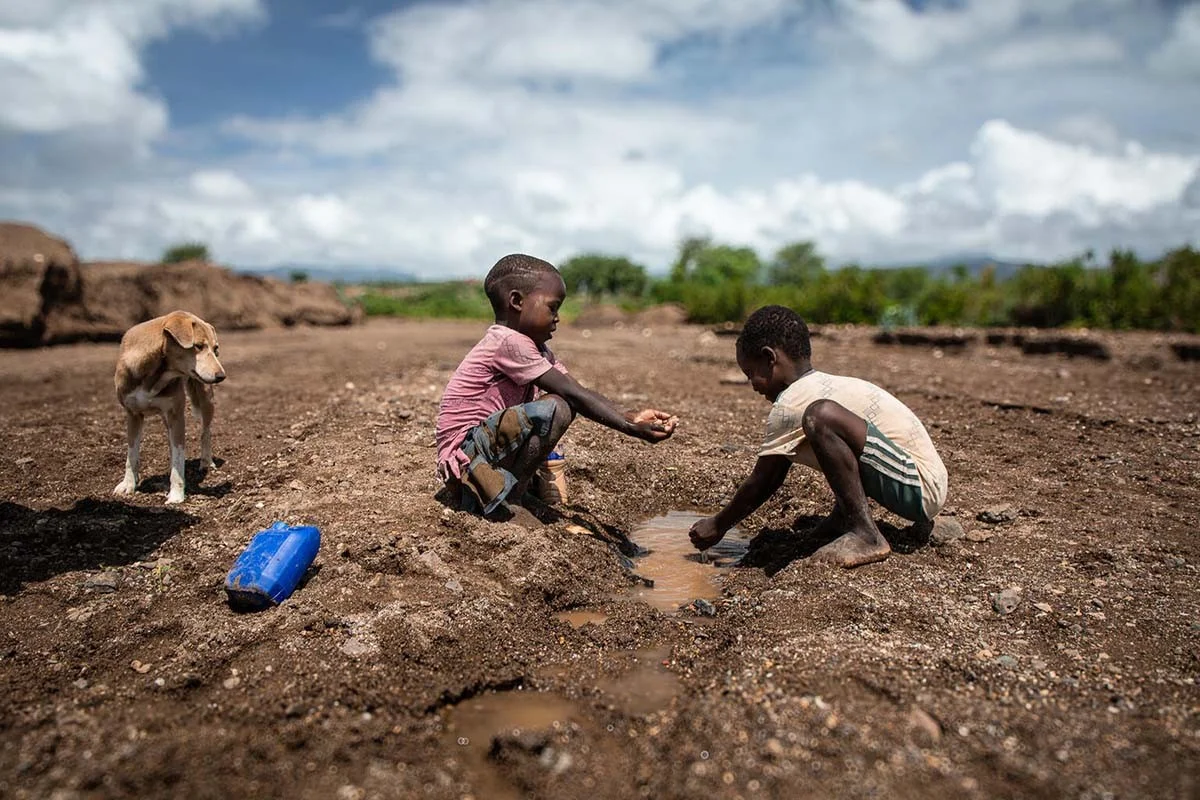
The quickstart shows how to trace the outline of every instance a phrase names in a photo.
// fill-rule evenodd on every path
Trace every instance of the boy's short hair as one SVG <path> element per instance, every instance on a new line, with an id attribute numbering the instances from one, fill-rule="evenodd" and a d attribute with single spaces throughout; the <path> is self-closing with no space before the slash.
<path id="1" fill-rule="evenodd" d="M 511 291 L 515 290 L 525 293 L 531 292 L 543 274 L 550 273 L 559 274 L 557 269 L 548 262 L 526 254 L 509 254 L 498 260 L 489 272 L 484 281 L 484 289 L 496 315 L 501 315 L 505 310 L 508 296 Z"/>
<path id="2" fill-rule="evenodd" d="M 771 347 L 781 350 L 794 360 L 807 359 L 811 358 L 811 344 L 809 330 L 803 319 L 792 309 L 778 305 L 769 305 L 756 310 L 746 321 L 737 341 L 737 350 L 744 356 L 757 357 L 763 347 Z"/>

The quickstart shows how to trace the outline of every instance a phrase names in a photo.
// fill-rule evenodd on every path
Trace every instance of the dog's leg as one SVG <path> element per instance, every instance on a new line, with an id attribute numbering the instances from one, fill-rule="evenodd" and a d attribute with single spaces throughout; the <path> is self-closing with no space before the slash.
<path id="1" fill-rule="evenodd" d="M 145 419 L 143 414 L 131 412 L 126 410 L 127 434 L 127 459 L 124 479 L 114 488 L 114 494 L 127 496 L 135 493 L 138 482 L 138 477 L 141 439 L 144 428 Z"/>
<path id="2" fill-rule="evenodd" d="M 177 399 L 165 413 L 164 417 L 169 442 L 170 462 L 170 489 L 166 500 L 167 504 L 183 503 L 185 496 L 185 466 L 186 460 L 185 441 L 186 419 L 186 400 L 184 394 L 179 392 Z"/>
<path id="3" fill-rule="evenodd" d="M 194 379 L 188 379 L 187 388 L 192 405 L 199 413 L 202 422 L 200 463 L 201 469 L 206 471 L 217 468 L 212 457 L 211 435 L 211 425 L 215 410 L 212 387 Z"/>

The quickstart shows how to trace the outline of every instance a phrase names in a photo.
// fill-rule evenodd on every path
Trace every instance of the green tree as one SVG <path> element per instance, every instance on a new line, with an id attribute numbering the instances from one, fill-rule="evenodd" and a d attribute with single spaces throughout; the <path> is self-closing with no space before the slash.
<path id="1" fill-rule="evenodd" d="M 760 260 L 753 249 L 746 247 L 736 247 L 725 245 L 709 245 L 698 252 L 686 278 L 691 282 L 707 286 L 721 286 L 727 284 L 747 285 L 755 283 L 762 269 Z"/>
<path id="2" fill-rule="evenodd" d="M 627 258 L 591 253 L 573 257 L 561 265 L 560 270 L 568 290 L 572 294 L 579 293 L 595 298 L 606 295 L 640 297 L 647 289 L 648 281 L 646 269 Z"/>
<path id="3" fill-rule="evenodd" d="M 200 242 L 185 242 L 168 247 L 162 255 L 161 262 L 165 264 L 174 264 L 192 260 L 205 261 L 211 260 L 208 246 Z"/>
<path id="4" fill-rule="evenodd" d="M 670 282 L 680 284 L 687 280 L 689 273 L 692 269 L 699 254 L 711 246 L 711 238 L 693 236 L 684 238 L 680 243 L 678 255 L 670 271 Z"/>
<path id="5" fill-rule="evenodd" d="M 809 241 L 800 241 L 781 247 L 768 267 L 767 283 L 771 285 L 792 285 L 802 287 L 815 283 L 825 272 L 825 261 L 817 251 L 814 243 Z"/>

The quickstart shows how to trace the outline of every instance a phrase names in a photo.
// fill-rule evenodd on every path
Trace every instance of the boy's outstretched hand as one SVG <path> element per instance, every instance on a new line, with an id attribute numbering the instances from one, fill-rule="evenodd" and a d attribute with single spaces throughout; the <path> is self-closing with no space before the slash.
<path id="1" fill-rule="evenodd" d="M 716 516 L 704 518 L 693 524 L 689 531 L 689 537 L 694 547 L 701 551 L 705 551 L 720 542 L 726 533 L 717 526 Z"/>
<path id="2" fill-rule="evenodd" d="M 649 442 L 656 442 L 664 440 L 672 435 L 678 422 L 678 417 L 655 409 L 646 409 L 639 412 L 630 412 L 626 414 L 627 419 L 635 426 L 635 435 Z"/>

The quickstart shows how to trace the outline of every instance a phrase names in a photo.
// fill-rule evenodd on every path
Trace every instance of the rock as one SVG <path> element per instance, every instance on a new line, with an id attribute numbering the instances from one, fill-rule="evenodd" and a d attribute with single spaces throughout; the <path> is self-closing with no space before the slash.
<path id="1" fill-rule="evenodd" d="M 973 530 L 967 533 L 966 533 L 964 538 L 968 541 L 974 543 L 984 543 L 994 538 L 994 533 L 990 531 L 978 530 Z"/>
<path id="2" fill-rule="evenodd" d="M 1033 603 L 1033 607 L 1038 610 L 1046 613 L 1050 613 L 1053 611 L 1053 607 L 1049 604 L 1043 602 Z"/>
<path id="3" fill-rule="evenodd" d="M 987 524 L 999 524 L 1009 522 L 1017 519 L 1018 514 L 1017 510 L 1010 505 L 1005 504 L 990 507 L 983 510 L 978 513 L 976 519 Z"/>
<path id="4" fill-rule="evenodd" d="M 994 610 L 1001 615 L 1007 615 L 1013 612 L 1019 605 L 1021 601 L 1021 595 L 1020 590 L 1014 587 L 1011 587 L 991 596 Z"/>
<path id="5" fill-rule="evenodd" d="M 1018 662 L 1014 656 L 1008 655 L 1001 655 L 994 660 L 996 664 L 1006 669 L 1012 670 L 1017 668 Z"/>
<path id="6" fill-rule="evenodd" d="M 366 638 L 358 637 L 352 637 L 343 643 L 340 649 L 345 654 L 352 657 L 356 657 L 376 653 L 379 649 L 378 645 Z"/>
<path id="7" fill-rule="evenodd" d="M 961 525 L 957 520 L 938 516 L 934 521 L 928 542 L 935 547 L 940 547 L 962 538 L 965 534 Z"/>
<path id="8" fill-rule="evenodd" d="M 118 574 L 114 572 L 105 572 L 94 576 L 85 581 L 84 588 L 101 593 L 112 593 L 117 591 L 120 585 L 120 579 Z"/>
<path id="9" fill-rule="evenodd" d="M 16 460 L 15 465 L 23 467 L 32 464 L 35 460 L 31 457 L 24 457 Z"/>
<path id="10" fill-rule="evenodd" d="M 445 588 L 456 593 L 460 593 L 463 591 L 463 587 L 459 580 L 453 577 L 444 584 Z"/>
<path id="11" fill-rule="evenodd" d="M 931 743 L 936 743 L 940 741 L 942 734 L 942 727 L 930 714 L 919 707 L 914 705 L 911 709 L 907 721 L 908 727 L 919 733 Z"/>
<path id="12" fill-rule="evenodd" d="M 716 608 L 714 604 L 704 599 L 698 598 L 693 601 L 693 606 L 699 615 L 707 617 L 715 617 L 717 612 Z"/>

